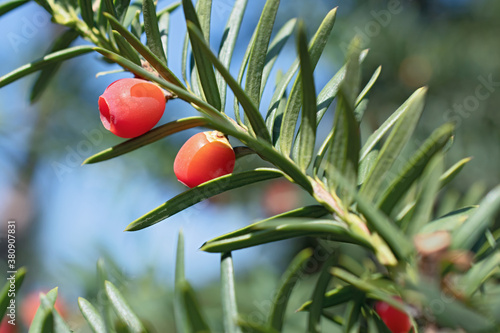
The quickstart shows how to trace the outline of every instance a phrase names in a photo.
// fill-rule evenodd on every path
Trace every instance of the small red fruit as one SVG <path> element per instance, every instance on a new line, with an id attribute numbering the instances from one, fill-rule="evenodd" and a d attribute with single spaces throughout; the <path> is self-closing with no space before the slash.
<path id="1" fill-rule="evenodd" d="M 410 330 L 412 325 L 409 316 L 404 312 L 392 306 L 385 302 L 381 301 L 377 301 L 375 304 L 375 310 L 378 314 L 382 320 L 390 330 L 391 332 L 396 333 L 408 333 Z M 402 302 L 400 297 L 395 297 L 398 301 Z"/>
<path id="2" fill-rule="evenodd" d="M 116 81 L 109 85 L 100 97 L 98 102 L 101 120 L 105 128 L 121 138 L 131 138 L 136 137 L 145 133 L 152 129 L 158 122 L 162 116 L 165 108 L 166 102 L 165 95 L 159 87 L 152 83 L 141 79 L 131 78 L 124 78 Z"/>
<path id="3" fill-rule="evenodd" d="M 182 146 L 177 155 L 174 162 L 174 172 L 178 180 L 187 186 L 191 188 L 210 180 L 233 172 L 235 161 L 235 154 L 227 138 L 221 133 L 217 131 L 200 132 L 193 136 Z"/>

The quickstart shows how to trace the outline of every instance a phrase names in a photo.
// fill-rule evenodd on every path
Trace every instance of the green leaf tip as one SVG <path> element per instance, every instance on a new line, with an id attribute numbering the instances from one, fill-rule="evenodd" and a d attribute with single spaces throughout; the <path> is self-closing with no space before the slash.
<path id="1" fill-rule="evenodd" d="M 279 170 L 271 168 L 257 168 L 257 169 L 225 175 L 203 183 L 184 192 L 167 201 L 167 202 L 139 218 L 131 223 L 126 227 L 125 231 L 136 231 L 153 225 L 175 214 L 180 212 L 201 201 L 214 195 L 236 188 L 258 182 L 284 176 L 283 172 Z"/>
<path id="2" fill-rule="evenodd" d="M 207 127 L 208 125 L 206 118 L 197 116 L 184 118 L 173 121 L 157 127 L 142 135 L 125 141 L 110 148 L 108 148 L 94 155 L 89 157 L 82 162 L 82 165 L 96 163 L 108 160 L 125 154 L 160 140 L 175 133 L 196 127 Z"/>

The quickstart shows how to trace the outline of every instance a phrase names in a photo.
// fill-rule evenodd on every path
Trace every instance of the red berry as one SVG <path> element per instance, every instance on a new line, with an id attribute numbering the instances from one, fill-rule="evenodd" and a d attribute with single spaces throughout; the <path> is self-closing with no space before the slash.
<path id="1" fill-rule="evenodd" d="M 392 333 L 408 333 L 410 330 L 412 325 L 409 316 L 404 312 L 392 306 L 385 302 L 381 301 L 377 301 L 375 304 L 375 310 L 378 314 L 382 320 Z M 394 298 L 402 303 L 401 298 L 396 297 Z"/>
<path id="2" fill-rule="evenodd" d="M 182 146 L 177 155 L 174 162 L 174 172 L 178 180 L 187 186 L 191 188 L 210 180 L 233 172 L 235 161 L 235 154 L 227 138 L 221 133 L 217 131 L 199 133 L 193 136 Z"/>
<path id="3" fill-rule="evenodd" d="M 101 120 L 105 128 L 109 130 L 114 134 L 123 138 L 131 138 L 136 137 L 145 133 L 152 129 L 158 122 L 162 116 L 165 108 L 166 102 L 165 95 L 159 87 L 152 83 L 141 79 L 131 78 L 124 78 L 116 81 L 109 85 L 100 97 L 98 102 Z"/>

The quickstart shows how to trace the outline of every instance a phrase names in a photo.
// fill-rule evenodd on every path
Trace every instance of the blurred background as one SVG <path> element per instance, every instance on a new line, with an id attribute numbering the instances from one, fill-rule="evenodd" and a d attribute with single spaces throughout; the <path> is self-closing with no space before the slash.
<path id="1" fill-rule="evenodd" d="M 141 302 L 140 313 L 158 332 L 174 332 L 171 304 L 176 241 L 179 229 L 183 229 L 186 240 L 186 276 L 193 284 L 215 327 L 220 327 L 218 308 L 220 256 L 197 251 L 204 241 L 266 217 L 313 201 L 294 186 L 280 180 L 254 185 L 205 201 L 150 228 L 132 233 L 122 232 L 127 224 L 185 189 L 173 176 L 173 158 L 183 142 L 200 129 L 182 132 L 122 157 L 97 164 L 81 166 L 85 158 L 122 141 L 101 127 L 97 105 L 98 97 L 111 82 L 132 75 L 125 73 L 95 76 L 99 72 L 117 69 L 92 53 L 64 63 L 42 96 L 33 105 L 29 101 L 36 74 L 0 89 L 0 208 L 2 249 L 6 249 L 5 226 L 8 220 L 16 221 L 17 267 L 27 266 L 28 274 L 18 299 L 27 304 L 28 294 L 58 287 L 65 314 L 75 331 L 86 331 L 77 310 L 77 295 L 96 300 L 96 263 L 101 257 L 111 276 L 131 299 Z M 333 76 L 343 63 L 347 46 L 356 34 L 371 51 L 363 65 L 363 83 L 367 82 L 378 66 L 382 64 L 382 74 L 372 90 L 362 126 L 363 133 L 373 132 L 416 88 L 429 86 L 426 108 L 412 144 L 414 150 L 439 125 L 450 120 L 457 124 L 455 140 L 447 156 L 448 167 L 467 155 L 474 158 L 449 186 L 436 209 L 436 216 L 457 207 L 474 204 L 491 188 L 500 182 L 500 2 L 492 0 L 390 1 L 319 0 L 309 1 L 287 0 L 282 2 L 276 26 L 280 26 L 293 17 L 304 18 L 310 37 L 327 11 L 339 5 L 337 21 L 329 45 L 316 70 L 317 91 Z M 252 320 L 263 318 L 271 293 L 290 258 L 311 241 L 297 239 L 233 253 L 241 310 Z M 64 29 L 51 23 L 48 14 L 33 1 L 0 18 L 0 75 L 42 56 Z M 235 74 L 265 1 L 254 0 L 247 10 L 231 70 Z M 172 15 L 168 63 L 176 74 L 180 72 L 180 51 L 185 31 L 182 11 L 178 10 Z M 213 0 L 212 43 L 217 50 L 225 23 L 234 0 Z M 161 123 L 196 114 L 184 102 L 172 100 L 168 104 Z M 275 68 L 286 70 L 296 56 L 294 41 L 291 37 Z M 294 295 L 299 305 L 310 296 L 306 277 Z M 288 331 L 300 330 L 302 315 L 297 314 Z M 261 163 L 248 157 L 237 169 Z M 274 79 L 270 79 L 264 98 L 269 100 Z M 6 270 L 6 250 L 1 250 L 2 269 Z M 159 0 L 158 9 L 170 5 L 173 1 Z M 332 109 L 324 120 L 327 130 L 332 118 Z M 87 43 L 79 39 L 74 45 Z"/>

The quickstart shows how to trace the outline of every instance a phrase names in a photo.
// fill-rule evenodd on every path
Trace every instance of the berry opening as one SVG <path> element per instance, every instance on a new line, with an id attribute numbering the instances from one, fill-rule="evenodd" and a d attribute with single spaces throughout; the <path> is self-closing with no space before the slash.
<path id="1" fill-rule="evenodd" d="M 105 98 L 101 96 L 98 101 L 98 105 L 100 112 L 100 117 L 104 127 L 108 130 L 110 130 L 111 124 L 109 117 L 110 118 L 109 110 L 109 106 Z"/>

